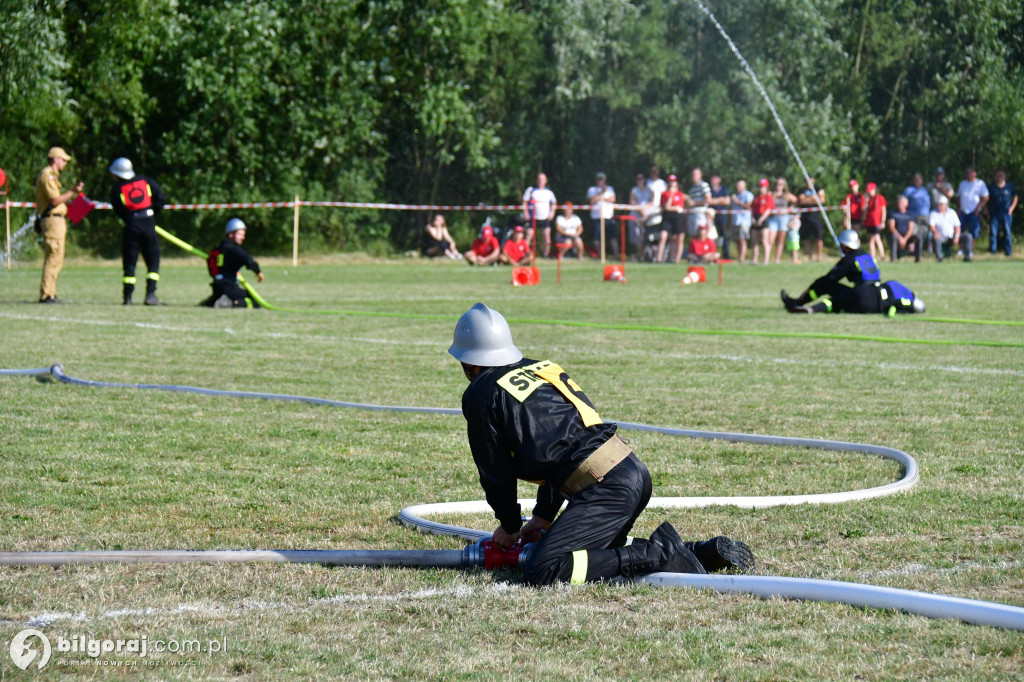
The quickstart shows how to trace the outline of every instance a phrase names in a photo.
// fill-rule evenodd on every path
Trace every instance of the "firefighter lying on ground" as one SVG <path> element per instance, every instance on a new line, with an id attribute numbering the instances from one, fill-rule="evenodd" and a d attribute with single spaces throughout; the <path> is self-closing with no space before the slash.
<path id="1" fill-rule="evenodd" d="M 809 288 L 796 298 L 789 297 L 785 290 L 780 291 L 781 300 L 789 313 L 839 312 L 862 313 L 884 313 L 890 316 L 900 313 L 924 313 L 924 302 L 907 287 L 896 281 L 881 282 L 880 271 L 873 257 L 860 249 L 859 237 L 854 230 L 843 230 L 838 237 L 843 256 L 830 272 L 814 281 Z M 852 287 L 840 283 L 844 278 L 853 283 Z"/>
<path id="2" fill-rule="evenodd" d="M 237 218 L 232 218 L 227 223 L 224 239 L 216 249 L 210 252 L 207 262 L 209 272 L 213 278 L 211 295 L 199 305 L 217 308 L 259 308 L 258 304 L 238 282 L 238 271 L 243 265 L 256 274 L 259 282 L 264 282 L 264 276 L 257 262 L 241 247 L 246 235 L 246 226 L 243 221 Z"/>
<path id="3" fill-rule="evenodd" d="M 700 573 L 728 568 L 748 570 L 755 562 L 748 546 L 721 536 L 697 543 L 683 542 L 674 528 L 666 521 L 646 540 L 633 540 L 627 535 L 650 499 L 653 484 L 646 466 L 617 435 L 617 424 L 602 421 L 589 399 L 563 369 L 553 362 L 526 359 L 514 344 L 508 324 L 500 314 L 479 302 L 459 319 L 449 353 L 459 360 L 470 383 L 463 396 L 462 409 L 467 422 L 469 442 L 486 498 L 500 524 L 491 539 L 501 549 L 521 541 L 534 544 L 525 546 L 524 577 L 528 584 L 545 585 L 558 581 L 576 584 L 620 576 L 628 579 L 657 571 Z M 517 496 L 517 480 L 536 482 L 539 488 L 532 519 L 523 526 Z M 558 515 L 567 499 L 568 507 Z"/>

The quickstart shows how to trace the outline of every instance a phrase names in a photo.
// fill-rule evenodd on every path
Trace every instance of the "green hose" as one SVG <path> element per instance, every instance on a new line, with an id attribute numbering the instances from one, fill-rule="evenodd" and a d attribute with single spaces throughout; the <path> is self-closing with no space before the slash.
<path id="1" fill-rule="evenodd" d="M 978 340 L 965 341 L 941 339 L 923 339 L 844 334 L 693 329 L 678 327 L 641 325 L 532 318 L 517 318 L 509 317 L 508 323 L 567 326 L 595 329 L 654 332 L 712 336 L 730 336 L 864 341 L 884 343 L 952 346 L 974 346 L 1012 348 L 1024 348 L 1024 343 L 1018 342 Z M 456 321 L 460 316 L 454 315 L 367 311 L 352 311 L 313 309 L 307 310 L 273 306 L 260 296 L 256 290 L 239 275 L 238 281 L 261 307 L 274 311 L 300 313 L 445 321 Z M 179 247 L 205 260 L 208 255 L 158 226 L 156 230 L 158 234 Z M 952 318 L 921 318 L 922 321 L 974 324 L 1019 325 L 1024 326 L 1023 322 L 971 320 Z"/>

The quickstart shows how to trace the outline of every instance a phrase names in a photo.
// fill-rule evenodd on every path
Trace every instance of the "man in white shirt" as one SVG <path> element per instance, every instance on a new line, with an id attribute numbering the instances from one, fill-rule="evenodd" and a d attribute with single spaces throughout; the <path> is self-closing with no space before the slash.
<path id="1" fill-rule="evenodd" d="M 579 217 L 574 214 L 574 207 L 572 202 L 567 202 L 563 210 L 563 214 L 558 216 L 555 221 L 556 240 L 558 244 L 569 245 L 576 250 L 578 260 L 584 260 L 584 249 L 581 237 L 583 230 L 582 223 Z"/>
<path id="2" fill-rule="evenodd" d="M 600 252 L 601 241 L 601 220 L 605 223 L 606 238 L 611 246 L 612 256 L 618 256 L 618 243 L 612 221 L 614 217 L 614 205 L 616 198 L 614 190 L 606 181 L 606 176 L 602 171 L 596 174 L 595 185 L 588 189 L 587 196 L 591 209 L 591 230 L 593 234 L 592 240 Z"/>
<path id="3" fill-rule="evenodd" d="M 957 196 L 959 203 L 960 219 L 965 232 L 969 232 L 974 242 L 978 239 L 980 231 L 980 213 L 987 203 L 989 198 L 989 191 L 986 184 L 978 178 L 974 167 L 968 167 L 966 173 L 968 178 L 960 183 L 957 192 Z"/>
<path id="4" fill-rule="evenodd" d="M 688 192 L 692 205 L 696 208 L 688 215 L 688 232 L 691 237 L 696 236 L 701 225 L 709 225 L 706 211 L 711 197 L 711 187 L 707 182 L 703 181 L 701 168 L 694 168 L 692 172 L 692 184 Z"/>
<path id="5" fill-rule="evenodd" d="M 930 213 L 929 220 L 929 227 L 932 233 L 935 253 L 938 261 L 942 261 L 944 256 L 943 251 L 945 246 L 952 254 L 952 246 L 958 243 L 963 250 L 965 255 L 964 260 L 968 262 L 972 260 L 974 239 L 969 232 L 961 232 L 961 222 L 956 212 L 948 210 L 949 199 L 941 195 L 938 199 L 937 210 Z"/>
<path id="6" fill-rule="evenodd" d="M 541 231 L 544 241 L 544 257 L 550 257 L 551 239 L 551 220 L 555 213 L 557 205 L 555 194 L 547 186 L 547 176 L 542 172 L 537 175 L 537 185 L 526 190 L 523 196 L 523 216 L 526 228 L 526 242 L 532 245 L 535 235 L 535 229 Z"/>

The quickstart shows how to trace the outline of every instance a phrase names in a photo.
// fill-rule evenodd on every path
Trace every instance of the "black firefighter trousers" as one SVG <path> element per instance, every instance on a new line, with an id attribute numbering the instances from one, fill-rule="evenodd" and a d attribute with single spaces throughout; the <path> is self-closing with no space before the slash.
<path id="1" fill-rule="evenodd" d="M 577 584 L 620 575 L 619 559 L 615 549 L 626 545 L 628 535 L 638 517 L 649 502 L 652 492 L 651 478 L 645 464 L 632 452 L 600 481 L 581 491 L 570 500 L 566 509 L 555 520 L 541 541 L 534 545 L 531 555 L 524 568 L 524 579 L 530 585 L 548 585 L 558 581 Z"/>

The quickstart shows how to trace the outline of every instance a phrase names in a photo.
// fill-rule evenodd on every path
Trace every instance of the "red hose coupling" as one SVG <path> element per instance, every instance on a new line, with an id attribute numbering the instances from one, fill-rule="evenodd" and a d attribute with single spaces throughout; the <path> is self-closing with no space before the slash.
<path id="1" fill-rule="evenodd" d="M 523 546 L 520 544 L 511 545 L 503 549 L 497 548 L 491 540 L 486 540 L 481 543 L 484 556 L 484 568 L 488 570 L 507 569 L 518 569 L 520 565 L 519 561 Z"/>

